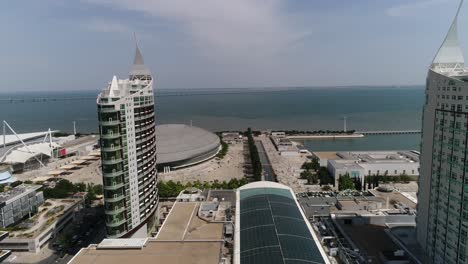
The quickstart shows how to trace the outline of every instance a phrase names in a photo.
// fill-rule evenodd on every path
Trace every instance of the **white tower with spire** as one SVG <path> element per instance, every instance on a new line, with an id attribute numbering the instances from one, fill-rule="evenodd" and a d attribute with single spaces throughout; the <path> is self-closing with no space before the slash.
<path id="1" fill-rule="evenodd" d="M 153 90 L 153 79 L 150 71 L 144 64 L 143 57 L 136 41 L 136 48 L 134 62 L 131 68 L 128 79 L 118 79 L 115 75 L 105 89 L 100 93 L 97 99 L 101 150 L 104 194 L 104 203 L 108 237 L 147 237 L 147 223 L 153 217 L 158 204 L 156 160 L 156 145 L 154 99 Z"/>
<path id="2" fill-rule="evenodd" d="M 468 128 L 468 70 L 464 65 L 464 57 L 459 45 L 457 28 L 458 16 L 463 1 L 461 1 L 451 26 L 428 71 L 426 87 L 426 100 L 423 112 L 423 117 L 421 159 L 417 212 L 417 239 L 428 256 L 427 263 L 468 263 Z"/>

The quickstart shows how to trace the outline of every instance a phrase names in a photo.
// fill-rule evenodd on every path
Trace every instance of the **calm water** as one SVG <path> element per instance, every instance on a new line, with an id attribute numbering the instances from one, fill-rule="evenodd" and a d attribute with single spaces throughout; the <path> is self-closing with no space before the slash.
<path id="1" fill-rule="evenodd" d="M 421 125 L 421 114 L 424 97 L 423 87 L 409 87 L 393 88 L 353 87 L 351 88 L 329 88 L 273 89 L 185 90 L 190 96 L 167 96 L 174 94 L 174 90 L 156 90 L 156 94 L 161 96 L 156 98 L 157 123 L 190 123 L 213 131 L 245 129 L 250 126 L 256 129 L 338 130 L 343 129 L 343 115 L 348 117 L 348 129 L 363 130 L 390 130 L 419 129 Z M 78 97 L 90 98 L 76 101 L 64 101 L 17 103 L 0 103 L 0 120 L 6 119 L 18 132 L 45 130 L 49 128 L 69 132 L 73 130 L 72 121 L 76 121 L 78 132 L 97 132 L 95 97 L 99 91 L 84 91 L 82 92 L 45 92 L 0 94 L 0 99 L 43 97 L 53 98 Z M 338 150 L 375 148 L 380 149 L 399 149 L 418 148 L 420 135 L 405 135 L 403 136 L 371 136 L 361 139 L 333 141 L 307 142 L 306 147 L 324 150 L 332 148 Z"/>
<path id="2" fill-rule="evenodd" d="M 316 140 L 298 141 L 307 149 L 311 151 L 353 151 L 376 150 L 415 150 L 420 151 L 420 134 L 416 134 L 412 135 L 370 135 L 363 138 L 349 139 L 323 140 Z"/>

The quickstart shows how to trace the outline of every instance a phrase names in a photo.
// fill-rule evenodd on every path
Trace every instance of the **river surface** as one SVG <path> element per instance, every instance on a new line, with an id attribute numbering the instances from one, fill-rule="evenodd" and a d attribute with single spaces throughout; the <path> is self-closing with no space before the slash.
<path id="1" fill-rule="evenodd" d="M 269 129 L 274 130 L 343 130 L 343 117 L 347 116 L 347 128 L 357 130 L 404 130 L 420 129 L 422 108 L 424 101 L 424 87 L 329 87 L 327 88 L 285 88 L 243 89 L 198 89 L 172 90 L 156 89 L 156 119 L 158 124 L 179 123 L 191 124 L 213 131 L 236 130 L 244 130 L 248 127 L 259 130 Z M 79 132 L 97 132 L 96 91 L 86 91 L 0 93 L 0 99 L 25 99 L 25 102 L 9 103 L 2 101 L 0 105 L 0 120 L 7 120 L 18 133 L 46 130 L 49 128 L 72 133 L 74 120 Z M 304 147 L 315 150 L 411 149 L 419 149 L 420 135 L 384 135 L 380 136 L 369 136 L 360 139 L 310 140 L 304 142 Z M 56 98 L 56 101 L 32 102 L 31 98 Z M 64 98 L 83 98 L 78 100 L 59 100 Z"/>

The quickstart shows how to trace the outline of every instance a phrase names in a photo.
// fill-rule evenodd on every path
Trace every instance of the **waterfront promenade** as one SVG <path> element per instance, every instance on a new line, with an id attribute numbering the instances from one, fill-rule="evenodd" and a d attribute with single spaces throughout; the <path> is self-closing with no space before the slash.
<path id="1" fill-rule="evenodd" d="M 261 141 L 265 152 L 269 160 L 274 173 L 278 182 L 282 184 L 286 185 L 292 188 L 296 192 L 319 191 L 321 190 L 319 185 L 305 185 L 306 180 L 299 179 L 299 175 L 302 170 L 301 167 L 304 162 L 308 161 L 307 154 L 300 154 L 292 156 L 283 156 L 279 154 L 269 137 L 261 135 L 256 139 Z"/>

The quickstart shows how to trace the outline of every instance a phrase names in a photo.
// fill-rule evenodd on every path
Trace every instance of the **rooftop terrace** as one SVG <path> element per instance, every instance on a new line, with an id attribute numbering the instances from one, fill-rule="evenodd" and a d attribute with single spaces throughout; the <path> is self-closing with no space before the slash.
<path id="1" fill-rule="evenodd" d="M 155 239 L 148 239 L 144 246 L 134 246 L 135 243 L 129 243 L 129 246 L 119 246 L 105 241 L 106 245 L 111 244 L 112 249 L 100 247 L 95 245 L 83 249 L 72 259 L 70 263 L 77 264 L 104 264 L 137 263 L 141 264 L 158 263 L 184 264 L 188 263 L 203 264 L 219 264 L 221 256 L 223 241 L 223 223 L 210 223 L 201 219 L 196 215 L 200 204 L 196 202 L 176 202 L 172 208 Z M 122 250 L 115 250 L 118 248 Z"/>
<path id="2" fill-rule="evenodd" d="M 0 193 L 0 206 L 2 204 L 1 203 L 5 203 L 10 200 L 13 200 L 22 195 L 34 191 L 36 191 L 42 187 L 41 185 L 22 184 L 20 185 L 15 187 L 5 192 Z"/>

